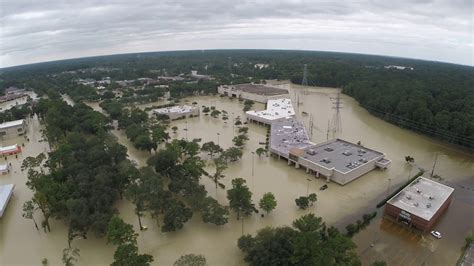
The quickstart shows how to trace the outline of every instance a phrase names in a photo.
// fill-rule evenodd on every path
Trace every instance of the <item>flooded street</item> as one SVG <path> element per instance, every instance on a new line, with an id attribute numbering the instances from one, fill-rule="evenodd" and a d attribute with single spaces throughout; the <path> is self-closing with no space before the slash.
<path id="1" fill-rule="evenodd" d="M 414 157 L 417 165 L 430 172 L 437 152 L 439 161 L 434 172 L 442 177 L 443 181 L 456 189 L 452 204 L 437 227 L 445 237 L 436 241 L 427 235 L 419 238 L 402 228 L 381 220 L 381 210 L 371 225 L 354 237 L 363 264 L 367 265 L 377 259 L 384 259 L 391 265 L 420 265 L 423 261 L 430 265 L 453 265 L 459 256 L 464 237 L 473 229 L 473 222 L 465 215 L 474 213 L 474 157 L 453 147 L 389 124 L 371 115 L 359 106 L 352 98 L 342 95 L 343 109 L 341 114 L 342 130 L 337 136 L 352 142 L 361 141 L 362 145 L 385 153 L 387 158 L 392 159 L 392 165 L 385 171 L 375 170 L 344 186 L 329 183 L 326 191 L 318 190 L 326 181 L 312 177 L 308 184 L 306 171 L 288 166 L 286 161 L 264 156 L 260 158 L 252 153 L 265 142 L 266 127 L 249 123 L 249 141 L 245 144 L 243 160 L 231 164 L 224 172 L 225 177 L 222 181 L 228 189 L 233 178 L 240 177 L 246 179 L 256 205 L 265 192 L 273 192 L 278 202 L 276 209 L 264 218 L 254 215 L 244 220 L 244 233 L 253 233 L 266 226 L 279 226 L 288 225 L 298 217 L 306 213 L 313 212 L 327 223 L 341 228 L 359 218 L 365 213 L 374 211 L 376 203 L 418 171 L 406 164 L 404 157 L 408 155 Z M 48 258 L 50 265 L 60 265 L 62 251 L 67 245 L 67 229 L 62 222 L 53 221 L 51 225 L 52 233 L 37 232 L 32 221 L 22 218 L 22 204 L 32 196 L 26 185 L 26 173 L 19 170 L 22 158 L 35 155 L 47 149 L 47 143 L 39 141 L 41 137 L 37 120 L 31 120 L 29 127 L 30 140 L 18 160 L 9 158 L 13 165 L 14 172 L 0 178 L 0 184 L 12 183 L 16 185 L 13 197 L 0 223 L 0 265 L 22 264 L 39 265 L 42 258 Z M 233 213 L 226 225 L 219 227 L 203 223 L 199 213 L 195 213 L 192 219 L 178 232 L 162 233 L 148 214 L 143 220 L 149 229 L 139 233 L 138 241 L 140 252 L 154 255 L 154 265 L 170 265 L 183 254 L 192 253 L 205 255 L 209 265 L 244 265 L 242 254 L 237 246 L 237 240 L 242 234 L 242 226 Z M 226 124 L 222 118 L 212 118 L 201 113 L 200 117 L 174 121 L 169 125 L 179 127 L 176 133 L 170 132 L 170 137 L 190 139 L 201 138 L 202 142 L 213 141 L 225 148 L 232 147 L 232 138 L 238 134 L 232 121 L 239 116 L 245 121 L 243 106 L 237 99 L 222 98 L 217 96 L 203 96 L 184 99 L 180 104 L 190 104 L 196 100 L 198 106 L 215 106 L 217 110 L 227 110 L 229 119 Z M 314 120 L 312 140 L 317 143 L 326 140 L 328 123 L 333 114 L 331 99 L 338 90 L 332 89 L 310 89 L 306 95 L 296 85 L 280 85 L 289 88 L 292 98 L 299 98 L 301 104 L 296 109 L 299 118 L 308 126 L 310 114 Z M 77 265 L 109 265 L 112 261 L 115 247 L 106 244 L 106 239 L 97 239 L 91 234 L 87 240 L 75 240 L 73 244 L 81 250 Z M 119 142 L 127 147 L 129 156 L 139 166 L 144 166 L 150 153 L 134 149 L 122 130 L 112 130 Z M 125 222 L 133 224 L 138 233 L 138 223 L 131 204 L 125 200 L 117 203 L 117 208 Z M 319 196 L 315 206 L 305 211 L 299 210 L 295 204 L 294 199 L 307 193 L 309 183 L 309 193 L 314 192 Z M 220 188 L 216 191 L 214 183 L 203 175 L 201 182 L 212 196 L 217 198 L 220 203 L 227 205 L 226 191 Z M 0 142 L 2 146 L 19 142 L 18 138 Z M 97 103 L 86 103 L 95 110 L 102 111 Z M 264 109 L 264 104 L 255 103 L 253 109 L 259 110 Z M 211 164 L 205 168 L 211 173 L 215 170 Z M 145 106 L 158 105 L 164 102 L 156 102 Z M 39 221 L 41 214 L 37 211 L 36 216 Z M 301 115 L 304 110 L 309 115 Z"/>

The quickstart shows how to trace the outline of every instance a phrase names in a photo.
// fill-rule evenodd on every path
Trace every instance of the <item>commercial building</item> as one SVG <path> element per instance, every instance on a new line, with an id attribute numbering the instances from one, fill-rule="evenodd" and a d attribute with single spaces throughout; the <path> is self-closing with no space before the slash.
<path id="1" fill-rule="evenodd" d="M 239 84 L 235 85 L 222 85 L 218 87 L 218 93 L 226 96 L 250 100 L 257 102 L 266 103 L 270 99 L 279 98 L 288 96 L 288 92 L 286 89 L 282 89 L 264 85 L 256 84 Z"/>
<path id="2" fill-rule="evenodd" d="M 13 193 L 13 190 L 15 186 L 14 184 L 8 184 L 4 185 L 0 185 L 0 218 L 2 218 L 5 210 L 10 199 Z"/>
<path id="3" fill-rule="evenodd" d="M 9 173 L 10 168 L 8 164 L 8 163 L 4 164 L 1 164 L 0 167 L 0 173 L 1 175 L 5 175 Z"/>
<path id="4" fill-rule="evenodd" d="M 418 177 L 412 182 L 389 200 L 385 204 L 384 216 L 406 225 L 424 232 L 431 230 L 441 216 L 447 209 L 451 201 L 454 189 L 445 185 L 423 177 Z"/>
<path id="5" fill-rule="evenodd" d="M 152 113 L 156 115 L 167 115 L 171 121 L 172 120 L 173 120 L 186 117 L 194 116 L 198 116 L 200 112 L 199 108 L 187 105 L 182 105 L 178 106 L 175 106 L 157 109 L 152 110 Z"/>
<path id="6" fill-rule="evenodd" d="M 4 156 L 13 155 L 20 153 L 22 151 L 21 146 L 20 146 L 16 144 L 14 145 L 7 146 L 3 147 L 0 147 L 0 156 Z"/>
<path id="7" fill-rule="evenodd" d="M 341 185 L 344 185 L 350 182 L 376 168 L 385 169 L 392 162 L 386 158 L 383 153 L 340 139 L 334 139 L 319 144 L 315 144 L 310 141 L 304 128 L 303 124 L 295 119 L 286 119 L 271 124 L 270 146 L 269 149 L 271 153 L 278 156 L 287 159 L 289 165 L 294 164 L 296 168 L 304 167 L 308 173 L 315 174 L 317 177 L 324 176 L 328 182 L 333 181 Z"/>
<path id="8" fill-rule="evenodd" d="M 23 118 L 19 120 L 12 121 L 1 123 L 0 126 L 0 139 L 5 139 L 14 137 L 21 136 L 26 133 L 26 122 Z"/>
<path id="9" fill-rule="evenodd" d="M 279 98 L 275 99 L 268 99 L 267 104 L 266 110 L 258 111 L 246 111 L 246 117 L 249 122 L 256 122 L 265 124 L 270 125 L 275 122 L 284 121 L 290 118 L 294 117 L 295 113 L 290 99 L 286 98 Z"/>

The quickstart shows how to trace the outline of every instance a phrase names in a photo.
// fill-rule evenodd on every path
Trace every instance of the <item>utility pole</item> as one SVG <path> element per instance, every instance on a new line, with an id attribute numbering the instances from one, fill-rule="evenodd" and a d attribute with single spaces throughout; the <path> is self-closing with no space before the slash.
<path id="1" fill-rule="evenodd" d="M 307 77 L 307 64 L 304 64 L 304 70 L 302 82 L 302 86 L 305 86 L 304 91 L 305 96 L 307 93 L 308 80 Z"/>
<path id="2" fill-rule="evenodd" d="M 386 195 L 388 198 L 391 183 L 391 178 L 389 178 L 388 181 L 389 181 L 387 189 L 387 193 L 386 194 L 388 195 Z"/>
<path id="3" fill-rule="evenodd" d="M 438 158 L 438 153 L 436 153 L 435 158 L 435 159 L 432 170 L 431 175 L 431 179 L 433 176 L 435 168 Z"/>
<path id="4" fill-rule="evenodd" d="M 217 145 L 220 145 L 220 133 L 217 133 Z"/>
<path id="5" fill-rule="evenodd" d="M 313 117 L 311 112 L 309 120 L 309 129 L 310 137 L 314 136 L 313 135 Z"/>
<path id="6" fill-rule="evenodd" d="M 310 196 L 309 195 L 309 185 L 311 181 L 311 179 L 307 178 L 307 193 L 306 197 Z"/>
<path id="7" fill-rule="evenodd" d="M 329 136 L 330 126 L 330 120 L 328 120 L 327 135 L 327 140 L 329 140 Z"/>
<path id="8" fill-rule="evenodd" d="M 334 111 L 332 121 L 332 130 L 333 136 L 335 136 L 337 132 L 341 132 L 342 130 L 341 116 L 340 111 L 343 107 L 342 106 L 341 98 L 340 97 L 340 93 L 338 93 L 336 97 L 337 98 L 331 98 L 333 107 L 331 108 L 335 110 Z"/>

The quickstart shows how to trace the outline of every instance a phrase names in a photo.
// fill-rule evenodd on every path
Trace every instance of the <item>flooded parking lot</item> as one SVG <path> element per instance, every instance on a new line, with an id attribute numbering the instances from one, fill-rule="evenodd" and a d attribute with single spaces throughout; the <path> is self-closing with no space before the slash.
<path id="1" fill-rule="evenodd" d="M 318 190 L 326 181 L 309 176 L 304 170 L 288 166 L 286 161 L 264 156 L 260 158 L 252 153 L 265 142 L 266 128 L 260 125 L 249 124 L 249 140 L 245 146 L 242 160 L 232 164 L 224 172 L 223 182 L 228 188 L 232 178 L 240 177 L 246 179 L 256 203 L 265 192 L 273 192 L 278 202 L 276 210 L 264 218 L 256 214 L 244 221 L 244 233 L 253 233 L 266 226 L 280 226 L 289 224 L 298 217 L 308 212 L 312 212 L 321 217 L 329 224 L 334 224 L 342 228 L 348 223 L 360 218 L 363 214 L 374 210 L 377 202 L 416 172 L 403 160 L 406 155 L 412 156 L 419 167 L 431 169 L 437 152 L 438 162 L 435 173 L 443 177 L 443 182 L 450 184 L 457 190 L 450 208 L 436 227 L 446 236 L 436 242 L 428 236 L 419 236 L 378 217 L 354 238 L 362 260 L 366 265 L 377 259 L 384 259 L 391 265 L 418 265 L 425 261 L 428 265 L 452 265 L 459 256 L 464 237 L 474 226 L 465 215 L 474 212 L 473 188 L 474 158 L 462 151 L 426 137 L 399 128 L 370 115 L 351 98 L 343 95 L 342 130 L 337 136 L 352 142 L 360 141 L 364 146 L 384 152 L 393 164 L 385 171 L 375 170 L 344 186 L 331 183 L 326 191 Z M 32 222 L 21 216 L 21 205 L 32 195 L 25 185 L 27 175 L 19 170 L 20 159 L 37 154 L 47 149 L 47 143 L 40 142 L 39 123 L 33 119 L 29 126 L 30 142 L 25 143 L 25 149 L 19 160 L 12 160 L 14 172 L 0 178 L 0 184 L 13 183 L 17 186 L 12 199 L 0 223 L 0 264 L 39 264 L 42 258 L 48 258 L 52 265 L 60 264 L 62 249 L 67 246 L 67 230 L 62 222 L 53 221 L 51 233 L 37 232 Z M 181 254 L 192 253 L 203 254 L 210 265 L 244 265 L 241 253 L 237 247 L 237 239 L 242 235 L 242 226 L 232 214 L 227 225 L 219 227 L 203 223 L 197 212 L 181 231 L 163 234 L 149 215 L 143 219 L 149 229 L 140 233 L 138 240 L 140 251 L 153 255 L 156 265 L 171 265 Z M 232 146 L 232 139 L 237 133 L 237 127 L 230 121 L 239 116 L 244 120 L 243 105 L 236 99 L 223 98 L 216 96 L 189 97 L 181 102 L 190 104 L 195 101 L 198 106 L 214 106 L 219 110 L 226 110 L 230 116 L 228 121 L 203 115 L 199 117 L 173 121 L 170 126 L 178 126 L 177 134 L 170 132 L 171 138 L 201 138 L 202 142 L 213 141 L 225 148 Z M 280 85 L 290 89 L 290 95 L 301 102 L 297 110 L 298 117 L 307 125 L 312 114 L 314 125 L 312 140 L 318 142 L 326 141 L 328 122 L 333 114 L 331 99 L 338 90 L 332 89 L 310 89 L 306 95 L 296 85 Z M 114 247 L 105 243 L 105 239 L 95 239 L 92 235 L 87 239 L 78 240 L 74 243 L 81 251 L 78 265 L 108 265 L 112 261 Z M 136 150 L 120 130 L 113 130 L 112 134 L 129 149 L 129 156 L 140 166 L 145 165 L 150 153 Z M 315 206 L 305 211 L 299 210 L 294 203 L 295 198 L 306 194 L 308 189 L 319 196 Z M 138 231 L 138 226 L 132 205 L 126 201 L 116 203 L 121 217 Z M 214 182 L 204 176 L 201 181 L 212 196 L 216 196 L 220 203 L 227 204 L 226 191 L 220 188 L 216 193 Z M 1 141 L 2 146 L 13 144 L 18 140 Z M 97 111 L 101 110 L 97 103 L 87 103 Z M 265 105 L 256 103 L 253 108 L 257 110 L 263 109 Z M 210 164 L 207 168 L 211 173 L 214 167 Z"/>

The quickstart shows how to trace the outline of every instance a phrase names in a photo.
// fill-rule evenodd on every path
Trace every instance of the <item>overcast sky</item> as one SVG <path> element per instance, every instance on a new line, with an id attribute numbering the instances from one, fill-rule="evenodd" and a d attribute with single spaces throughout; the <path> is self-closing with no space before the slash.
<path id="1" fill-rule="evenodd" d="M 150 51 L 248 48 L 316 50 L 364 53 L 406 57 L 449 62 L 470 65 L 474 64 L 473 0 L 445 0 L 441 1 L 419 0 L 369 0 L 365 1 L 273 0 L 240 1 L 236 0 L 143 0 L 110 1 L 88 0 L 71 1 L 67 0 L 0 0 L 0 67 L 61 59 L 100 55 Z"/>

